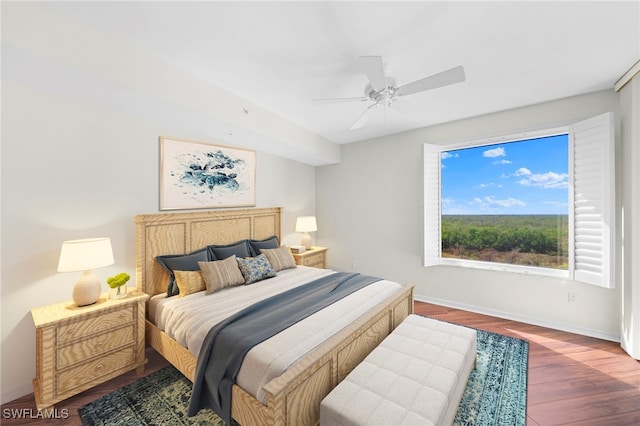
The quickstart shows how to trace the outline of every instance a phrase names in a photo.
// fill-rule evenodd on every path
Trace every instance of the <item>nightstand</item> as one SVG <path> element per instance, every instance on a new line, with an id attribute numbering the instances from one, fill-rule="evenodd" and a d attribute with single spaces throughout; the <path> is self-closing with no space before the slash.
<path id="1" fill-rule="evenodd" d="M 36 376 L 33 381 L 37 409 L 48 408 L 58 402 L 133 369 L 137 369 L 140 374 L 146 362 L 145 355 L 145 304 L 149 296 L 129 287 L 127 297 L 114 300 L 108 299 L 108 293 L 103 294 L 95 304 L 79 307 L 70 301 L 32 309 L 31 311 L 36 330 Z"/>
<path id="2" fill-rule="evenodd" d="M 307 250 L 303 253 L 298 254 L 292 253 L 296 264 L 301 265 L 318 268 L 326 269 L 326 254 L 329 248 L 321 247 L 313 247 Z"/>

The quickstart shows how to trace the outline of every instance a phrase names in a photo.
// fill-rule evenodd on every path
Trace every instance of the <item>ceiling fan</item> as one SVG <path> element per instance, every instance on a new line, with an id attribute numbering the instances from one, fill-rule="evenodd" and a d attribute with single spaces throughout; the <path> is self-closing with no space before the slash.
<path id="1" fill-rule="evenodd" d="M 465 72 L 461 65 L 398 87 L 395 79 L 385 74 L 382 56 L 362 56 L 358 59 L 369 81 L 364 89 L 364 97 L 333 98 L 323 99 L 314 99 L 313 102 L 349 102 L 354 101 L 371 102 L 369 106 L 363 111 L 350 128 L 355 129 L 361 128 L 368 120 L 373 109 L 379 106 L 393 108 L 406 115 L 411 116 L 411 104 L 407 105 L 402 98 L 409 95 L 465 81 Z"/>

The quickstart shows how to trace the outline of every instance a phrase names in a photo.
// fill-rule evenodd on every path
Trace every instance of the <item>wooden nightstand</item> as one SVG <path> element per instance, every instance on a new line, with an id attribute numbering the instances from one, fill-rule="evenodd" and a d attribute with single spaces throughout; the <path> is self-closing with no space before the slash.
<path id="1" fill-rule="evenodd" d="M 32 309 L 31 311 L 36 330 L 36 377 L 33 381 L 37 409 L 47 408 L 58 402 L 135 368 L 141 373 L 146 362 L 145 355 L 145 303 L 149 296 L 129 287 L 127 297 L 114 300 L 108 299 L 108 293 L 103 294 L 94 305 L 79 307 L 70 301 Z"/>
<path id="2" fill-rule="evenodd" d="M 302 265 L 306 266 L 319 268 L 326 269 L 326 255 L 328 248 L 322 247 L 313 247 L 307 250 L 303 253 L 299 254 L 293 253 L 293 256 L 297 265 Z"/>

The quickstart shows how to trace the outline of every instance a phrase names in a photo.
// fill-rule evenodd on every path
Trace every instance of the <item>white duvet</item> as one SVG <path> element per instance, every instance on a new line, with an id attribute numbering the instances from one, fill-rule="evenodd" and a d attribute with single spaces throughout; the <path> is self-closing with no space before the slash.
<path id="1" fill-rule="evenodd" d="M 362 289 L 301 321 L 251 349 L 246 356 L 238 375 L 237 384 L 261 402 L 265 403 L 265 393 L 261 388 L 272 379 L 280 375 L 289 367 L 321 343 L 348 325 L 371 308 L 400 288 L 400 284 L 385 280 L 381 280 Z M 330 275 L 334 271 L 298 266 L 297 268 L 280 271 L 277 276 L 254 284 L 228 288 L 210 295 L 201 292 L 183 297 L 176 297 L 153 296 L 149 308 L 149 319 L 197 357 L 205 337 L 211 327 L 236 312 L 258 301 L 324 276 Z"/>

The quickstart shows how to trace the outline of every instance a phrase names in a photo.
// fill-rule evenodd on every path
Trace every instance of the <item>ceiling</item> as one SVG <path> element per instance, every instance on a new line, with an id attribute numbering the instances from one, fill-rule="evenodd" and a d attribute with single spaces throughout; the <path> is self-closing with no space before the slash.
<path id="1" fill-rule="evenodd" d="M 139 2 L 69 2 L 56 4 L 67 12 L 103 30 L 109 31 L 186 70 L 336 143 L 349 143 L 436 124 L 600 90 L 612 89 L 614 84 L 640 57 L 640 5 L 639 1 L 493 2 L 366 1 L 344 2 L 214 2 L 210 1 L 184 2 L 143 1 Z M 413 104 L 411 120 L 393 109 L 377 108 L 365 126 L 356 130 L 348 129 L 369 104 L 365 102 L 313 103 L 316 98 L 361 97 L 368 80 L 357 58 L 367 55 L 382 56 L 388 74 L 402 85 L 459 65 L 465 66 L 465 82 L 403 97 Z"/>

